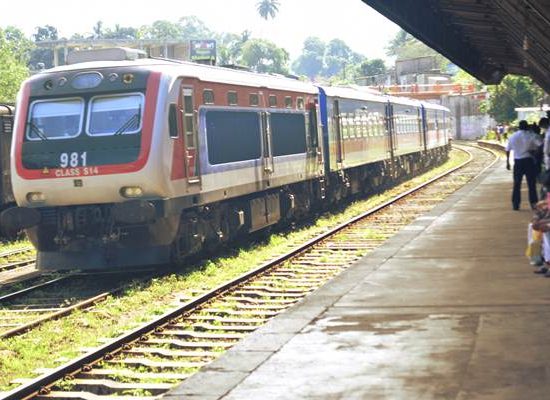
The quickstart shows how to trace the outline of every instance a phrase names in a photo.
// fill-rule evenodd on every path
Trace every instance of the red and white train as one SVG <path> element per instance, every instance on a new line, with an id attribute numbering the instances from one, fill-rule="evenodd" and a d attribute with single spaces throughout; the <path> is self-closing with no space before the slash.
<path id="1" fill-rule="evenodd" d="M 437 105 L 378 95 L 357 89 L 319 86 L 289 78 L 182 62 L 141 58 L 121 48 L 95 53 L 102 61 L 80 62 L 42 72 L 25 81 L 19 93 L 11 156 L 12 186 L 18 206 L 2 212 L 2 227 L 13 230 L 25 229 L 38 251 L 37 266 L 42 269 L 86 269 L 119 268 L 179 261 L 207 245 L 218 243 L 302 216 L 355 193 L 372 191 L 406 175 L 439 163 L 447 157 L 450 130 L 448 109 Z M 81 53 L 81 57 L 89 58 L 93 53 Z"/>

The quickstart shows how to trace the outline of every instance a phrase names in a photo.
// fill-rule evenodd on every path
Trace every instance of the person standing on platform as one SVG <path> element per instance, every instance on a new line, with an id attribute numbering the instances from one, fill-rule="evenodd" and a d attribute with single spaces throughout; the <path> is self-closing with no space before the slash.
<path id="1" fill-rule="evenodd" d="M 510 171 L 510 152 L 513 152 L 514 157 L 513 180 L 512 205 L 514 210 L 519 210 L 521 199 L 521 184 L 524 174 L 526 177 L 529 193 L 529 201 L 532 209 L 536 206 L 538 199 L 536 188 L 536 171 L 535 160 L 531 152 L 536 151 L 538 147 L 542 145 L 542 141 L 539 135 L 529 131 L 529 126 L 526 120 L 519 121 L 519 130 L 509 137 L 506 147 L 506 168 Z"/>

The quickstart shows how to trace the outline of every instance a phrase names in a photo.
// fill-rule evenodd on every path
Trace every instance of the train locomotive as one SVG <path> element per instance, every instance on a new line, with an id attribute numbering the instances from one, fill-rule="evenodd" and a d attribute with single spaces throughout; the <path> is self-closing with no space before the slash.
<path id="1" fill-rule="evenodd" d="M 23 83 L 17 99 L 14 138 L 11 149 L 11 177 L 17 205 L 1 213 L 2 227 L 12 230 L 24 229 L 37 251 L 38 269 L 109 269 L 178 262 L 208 246 L 300 218 L 358 192 L 366 192 L 447 159 L 450 131 L 448 110 L 438 105 L 380 95 L 354 88 L 320 86 L 286 77 L 169 60 L 142 58 L 138 52 L 120 48 L 76 53 L 70 64 L 39 73 Z"/>

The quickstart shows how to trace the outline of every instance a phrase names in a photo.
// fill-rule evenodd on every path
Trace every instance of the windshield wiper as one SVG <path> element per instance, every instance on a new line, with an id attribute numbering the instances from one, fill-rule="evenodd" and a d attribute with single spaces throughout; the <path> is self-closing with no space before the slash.
<path id="1" fill-rule="evenodd" d="M 31 129 L 31 131 L 35 133 L 40 139 L 45 140 L 49 140 L 44 131 L 31 121 L 28 121 L 27 124 Z"/>
<path id="2" fill-rule="evenodd" d="M 136 127 L 140 125 L 139 124 L 141 116 L 141 108 L 139 108 L 137 112 L 130 117 L 114 134 L 115 135 L 120 135 L 130 128 L 135 122 L 136 126 Z"/>

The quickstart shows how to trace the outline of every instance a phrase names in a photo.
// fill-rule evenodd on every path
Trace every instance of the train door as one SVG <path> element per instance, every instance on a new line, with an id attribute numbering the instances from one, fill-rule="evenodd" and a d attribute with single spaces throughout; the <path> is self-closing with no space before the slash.
<path id="1" fill-rule="evenodd" d="M 197 113 L 195 110 L 195 99 L 193 87 L 183 86 L 181 95 L 182 97 L 182 111 L 184 150 L 184 167 L 186 172 L 188 183 L 192 184 L 196 184 L 200 183 L 200 176 L 198 154 L 197 127 L 198 129 Z"/>
<path id="2" fill-rule="evenodd" d="M 396 139 L 396 130 L 393 111 L 393 105 L 388 101 L 386 109 L 386 125 L 387 135 L 388 139 L 387 144 L 389 158 L 393 161 L 395 154 L 397 137 Z"/>
<path id="3" fill-rule="evenodd" d="M 420 129 L 422 139 L 423 141 L 423 147 L 424 151 L 427 151 L 428 146 L 427 139 L 427 113 L 425 108 L 424 105 L 421 105 L 420 113 L 421 115 L 421 131 Z"/>
<path id="4" fill-rule="evenodd" d="M 267 186 L 270 186 L 270 181 L 271 177 L 274 172 L 273 144 L 272 138 L 272 134 L 270 122 L 270 113 L 266 111 L 261 111 L 260 118 L 263 147 L 262 158 L 263 174 L 262 172 L 263 180 L 266 182 Z"/>
<path id="5" fill-rule="evenodd" d="M 341 118 L 340 109 L 340 105 L 339 100 L 333 100 L 333 121 L 334 129 L 336 137 L 335 136 L 336 146 L 336 157 L 337 165 L 341 168 L 344 158 L 344 145 L 343 140 Z"/>

